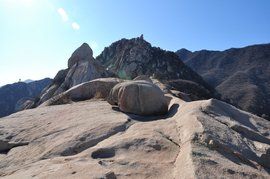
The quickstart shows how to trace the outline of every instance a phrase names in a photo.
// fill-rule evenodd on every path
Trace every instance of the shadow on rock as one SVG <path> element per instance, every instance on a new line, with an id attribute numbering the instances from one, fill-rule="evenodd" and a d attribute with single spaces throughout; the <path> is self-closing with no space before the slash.
<path id="1" fill-rule="evenodd" d="M 149 116 L 144 116 L 128 113 L 122 112 L 124 113 L 129 117 L 129 119 L 138 121 L 143 122 L 147 122 L 157 120 L 161 120 L 161 119 L 163 120 L 173 117 L 177 112 L 180 105 L 178 104 L 173 104 L 170 108 L 168 112 L 164 115 L 160 115 L 154 116 L 153 115 Z M 113 106 L 112 108 L 114 111 L 123 112 L 120 110 L 118 106 Z"/>

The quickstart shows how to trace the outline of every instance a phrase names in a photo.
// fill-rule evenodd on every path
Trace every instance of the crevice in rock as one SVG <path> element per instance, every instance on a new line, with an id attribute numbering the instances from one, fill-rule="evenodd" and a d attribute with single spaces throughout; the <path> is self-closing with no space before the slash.
<path id="1" fill-rule="evenodd" d="M 54 137 L 62 133 L 63 132 L 76 127 L 76 125 L 72 125 L 74 126 L 66 127 L 68 128 L 58 129 L 52 132 L 47 132 L 45 129 L 46 133 L 45 134 L 38 138 L 38 139 L 43 138 L 45 138 L 49 136 L 54 136 Z"/>
<path id="2" fill-rule="evenodd" d="M 175 141 L 168 136 L 161 132 L 162 131 L 157 131 L 158 133 L 162 135 L 162 137 L 171 142 L 175 145 L 179 147 L 180 149 L 180 145 Z"/>
<path id="3" fill-rule="evenodd" d="M 216 119 L 214 120 L 230 128 L 229 124 L 225 122 L 223 122 L 215 118 L 217 115 L 211 112 L 207 111 L 203 109 L 202 108 L 201 106 L 200 111 L 206 115 L 212 117 L 210 118 Z"/>
<path id="4" fill-rule="evenodd" d="M 80 140 L 80 143 L 74 146 L 67 149 L 61 153 L 61 156 L 70 156 L 75 155 L 82 152 L 83 151 L 94 146 L 95 146 L 101 142 L 121 132 L 125 132 L 128 128 L 134 124 L 134 122 L 133 122 L 129 119 L 124 123 L 120 125 L 113 128 L 105 134 L 93 139 L 87 140 L 87 138 L 83 140 Z"/>
<path id="5" fill-rule="evenodd" d="M 179 143 L 177 143 L 177 142 L 174 141 L 168 137 L 169 136 L 164 135 L 165 138 L 173 143 L 179 147 L 178 152 L 176 156 L 173 161 L 173 163 L 174 167 L 172 171 L 174 172 L 174 178 L 178 178 L 178 176 L 176 176 L 176 172 L 179 168 L 178 167 L 180 166 L 177 166 L 177 160 L 181 152 L 181 148 L 180 144 L 178 144 L 181 143 L 181 137 L 180 139 L 181 133 L 180 135 L 180 130 L 179 128 L 176 120 L 174 120 L 176 128 L 177 133 L 179 138 Z M 175 113 L 175 114 L 177 113 L 179 105 L 178 106 Z"/>
<path id="6" fill-rule="evenodd" d="M 216 120 L 216 121 L 221 123 L 227 126 L 227 127 L 240 134 L 244 137 L 248 139 L 253 140 L 270 145 L 270 139 L 267 138 L 262 135 L 247 128 L 246 127 L 235 124 L 236 125 L 229 125 L 228 123 L 220 121 L 220 120 L 215 118 L 216 115 L 212 113 L 206 111 L 202 109 L 201 110 L 202 112 L 207 115 Z"/>
<path id="7" fill-rule="evenodd" d="M 92 153 L 91 156 L 93 159 L 104 158 L 111 158 L 115 156 L 115 149 L 111 148 L 101 148 L 97 150 Z"/>
<path id="8" fill-rule="evenodd" d="M 261 135 L 260 134 L 250 130 L 248 128 L 238 125 L 235 125 L 231 126 L 231 129 L 237 132 L 247 138 L 251 140 L 257 141 L 263 143 L 270 145 L 270 139 L 267 138 Z"/>
<path id="9" fill-rule="evenodd" d="M 11 142 L 3 140 L 0 140 L 0 154 L 8 154 L 9 151 L 13 148 L 27 145 L 30 143 L 28 142 Z"/>
<path id="10" fill-rule="evenodd" d="M 256 169 L 258 169 L 258 165 L 261 163 L 259 158 L 256 154 L 251 151 L 253 150 L 247 151 L 245 151 L 249 153 L 245 155 L 232 149 L 232 148 L 225 145 L 213 139 L 210 138 L 205 141 L 207 146 L 212 149 L 217 151 L 218 152 L 228 159 L 237 164 L 241 162 L 246 164 Z M 216 115 L 210 112 L 204 111 L 206 110 L 201 109 L 202 112 L 207 115 L 210 116 L 210 119 L 213 119 L 218 122 L 224 125 L 230 129 L 232 130 L 251 141 L 257 141 L 263 143 L 270 144 L 270 140 L 256 132 L 253 131 L 243 126 L 237 125 L 238 124 L 230 125 L 229 123 L 223 122 L 216 118 Z M 249 157 L 246 156 L 248 155 Z"/>
<path id="11" fill-rule="evenodd" d="M 208 141 L 207 145 L 210 149 L 215 150 L 220 153 L 220 154 L 233 162 L 237 164 L 241 164 L 239 163 L 241 162 L 252 167 L 256 169 L 258 169 L 258 168 L 257 164 L 247 158 L 239 152 L 235 151 L 227 146 L 215 140 L 209 140 L 209 143 Z M 237 159 L 239 160 L 236 160 Z"/>

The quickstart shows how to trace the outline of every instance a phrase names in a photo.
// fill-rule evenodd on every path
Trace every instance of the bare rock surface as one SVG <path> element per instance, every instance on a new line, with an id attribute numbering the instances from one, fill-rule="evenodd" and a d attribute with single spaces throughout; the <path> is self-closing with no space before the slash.
<path id="1" fill-rule="evenodd" d="M 170 109 L 167 115 L 154 117 L 152 116 L 146 117 L 134 115 L 128 115 L 114 109 L 105 101 L 93 100 L 62 105 L 41 107 L 16 113 L 0 120 L 0 176 L 4 178 L 221 178 L 270 178 L 266 159 L 269 154 L 270 142 L 269 132 L 270 122 L 217 100 L 209 100 L 190 102 L 185 102 L 173 97 L 170 104 Z"/>

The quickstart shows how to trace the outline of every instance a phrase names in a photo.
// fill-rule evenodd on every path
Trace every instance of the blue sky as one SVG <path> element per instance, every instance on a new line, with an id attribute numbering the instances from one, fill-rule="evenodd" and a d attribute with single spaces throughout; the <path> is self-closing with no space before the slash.
<path id="1" fill-rule="evenodd" d="M 150 42 L 155 46 L 159 46 L 164 49 L 174 51 L 184 47 L 191 50 L 209 49 L 218 50 L 223 50 L 232 47 L 241 47 L 253 44 L 264 43 L 270 43 L 270 0 L 167 0 L 138 0 L 134 1 L 128 0 L 0 0 L 0 21 L 1 25 L 0 38 L 0 86 L 4 84 L 18 81 L 20 79 L 24 80 L 29 78 L 34 80 L 46 77 L 54 77 L 58 70 L 63 69 L 67 67 L 67 60 L 75 49 L 84 42 L 89 43 L 94 52 L 94 55 L 98 55 L 102 51 L 104 47 L 119 39 L 136 37 L 144 34 L 145 39 Z"/>

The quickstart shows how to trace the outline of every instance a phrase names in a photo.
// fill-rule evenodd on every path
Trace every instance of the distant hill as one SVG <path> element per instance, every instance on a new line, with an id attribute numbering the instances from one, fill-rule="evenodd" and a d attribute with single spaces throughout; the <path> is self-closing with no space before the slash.
<path id="1" fill-rule="evenodd" d="M 33 100 L 38 96 L 39 96 L 42 90 L 51 83 L 52 79 L 46 78 L 44 79 L 27 83 L 23 82 L 13 83 L 15 84 L 10 84 L 0 87 L 0 117 L 3 117 L 13 113 L 20 109 L 24 102 L 28 100 Z"/>
<path id="2" fill-rule="evenodd" d="M 27 83 L 34 82 L 34 80 L 28 79 L 22 82 Z"/>
<path id="3" fill-rule="evenodd" d="M 242 48 L 234 48 L 223 51 L 214 51 L 204 50 L 192 52 L 185 49 L 181 49 L 176 52 L 182 61 L 183 61 L 190 67 L 199 74 L 221 94 L 223 99 L 243 109 L 268 119 L 270 119 L 270 44 L 262 44 L 260 45 L 255 45 Z"/>

